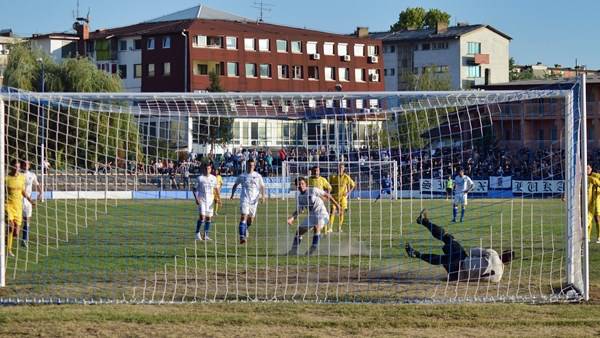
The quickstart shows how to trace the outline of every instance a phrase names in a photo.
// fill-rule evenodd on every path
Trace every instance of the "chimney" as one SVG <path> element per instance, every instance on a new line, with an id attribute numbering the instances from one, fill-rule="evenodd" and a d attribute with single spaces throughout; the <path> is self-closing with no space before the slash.
<path id="1" fill-rule="evenodd" d="M 436 34 L 439 34 L 447 32 L 448 28 L 448 22 L 438 21 L 436 25 Z"/>
<path id="2" fill-rule="evenodd" d="M 73 28 L 74 28 L 79 39 L 78 42 L 78 49 L 77 51 L 79 56 L 85 56 L 86 54 L 86 41 L 89 40 L 89 25 L 87 22 L 83 21 L 81 22 L 76 22 L 73 24 Z"/>
<path id="3" fill-rule="evenodd" d="M 366 38 L 369 36 L 369 32 L 368 27 L 357 27 L 356 32 L 356 36 L 359 38 Z"/>

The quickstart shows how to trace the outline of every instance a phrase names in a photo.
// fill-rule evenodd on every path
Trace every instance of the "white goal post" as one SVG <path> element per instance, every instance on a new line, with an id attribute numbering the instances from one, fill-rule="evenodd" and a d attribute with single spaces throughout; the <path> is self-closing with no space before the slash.
<path id="1" fill-rule="evenodd" d="M 572 84 L 534 90 L 409 92 L 204 93 L 36 93 L 0 87 L 0 237 L 0 287 L 4 287 L 0 303 L 117 302 L 144 303 L 234 301 L 397 302 L 415 303 L 576 301 L 589 298 L 587 211 L 585 79 Z M 331 234 L 301 233 L 304 214 L 290 226 L 286 221 L 297 205 L 295 192 L 287 188 L 296 176 L 308 176 L 310 167 L 318 165 L 324 178 L 336 173 L 338 165 L 343 162 L 358 186 L 347 212 L 335 216 L 339 231 Z M 6 180 L 12 160 L 28 161 L 43 186 L 42 200 L 25 220 L 7 209 Z M 240 218 L 240 201 L 227 199 L 251 157 L 263 179 L 268 198 L 265 204 L 259 203 L 252 223 Z M 199 220 L 192 190 L 207 162 L 222 172 L 221 208 L 216 208 L 212 221 Z M 442 198 L 440 189 L 424 188 L 423 182 L 442 182 L 462 169 L 486 187 L 461 210 Z M 515 254 L 503 266 L 503 276 L 496 282 L 483 272 L 475 279 L 459 278 L 474 247 Z M 465 252 L 458 263 L 444 251 L 447 238 L 416 219 L 425 208 L 431 221 L 446 231 Z M 526 140 L 527 121 L 543 114 L 551 138 Z M 392 198 L 380 198 L 385 175 L 391 178 Z"/>

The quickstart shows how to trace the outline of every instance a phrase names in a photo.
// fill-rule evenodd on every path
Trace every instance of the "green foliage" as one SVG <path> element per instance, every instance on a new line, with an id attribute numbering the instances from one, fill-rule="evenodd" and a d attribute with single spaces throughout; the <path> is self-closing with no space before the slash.
<path id="1" fill-rule="evenodd" d="M 199 136 L 200 142 L 211 145 L 211 149 L 216 144 L 227 144 L 233 137 L 233 125 L 234 119 L 218 116 L 216 117 L 200 117 L 198 130 L 196 132 Z M 221 112 L 221 115 L 230 115 L 231 111 L 230 105 L 222 101 L 209 101 L 207 105 L 208 112 Z M 210 92 L 225 92 L 220 82 L 219 75 L 215 72 L 210 72 L 209 77 L 210 83 L 207 89 Z"/>
<path id="2" fill-rule="evenodd" d="M 523 71 L 518 72 L 516 66 L 516 62 L 514 58 L 510 56 L 509 61 L 509 80 L 511 81 L 526 80 L 530 80 L 535 78 L 534 74 L 532 69 L 528 69 Z"/>
<path id="3" fill-rule="evenodd" d="M 427 26 L 430 28 L 434 28 L 437 26 L 438 22 L 442 22 L 448 24 L 449 24 L 451 16 L 450 14 L 439 9 L 433 8 L 435 9 L 430 9 L 426 14 L 424 19 L 425 23 L 425 26 Z"/>
<path id="4" fill-rule="evenodd" d="M 111 162 L 122 165 L 125 159 L 143 161 L 138 124 L 133 115 L 92 111 L 64 106 L 37 104 L 29 104 L 25 102 L 12 102 L 7 111 L 8 120 L 9 148 L 22 152 L 16 157 L 27 157 L 34 163 L 39 163 L 39 158 L 32 158 L 41 154 L 40 134 L 46 134 L 46 156 L 56 169 L 81 168 L 93 168 L 96 162 Z M 6 85 L 30 91 L 37 91 L 40 85 L 41 68 L 44 64 L 45 90 L 53 92 L 121 92 L 121 82 L 119 78 L 101 71 L 88 59 L 69 59 L 59 63 L 54 62 L 50 57 L 39 50 L 30 48 L 28 43 L 12 46 L 5 75 Z M 43 117 L 46 121 L 45 129 L 41 124 Z"/>
<path id="5" fill-rule="evenodd" d="M 439 21 L 449 24 L 451 15 L 439 9 L 430 9 L 426 11 L 423 7 L 410 7 L 400 12 L 398 21 L 389 27 L 391 31 L 397 31 L 411 29 L 421 29 L 427 27 L 434 28 Z"/>

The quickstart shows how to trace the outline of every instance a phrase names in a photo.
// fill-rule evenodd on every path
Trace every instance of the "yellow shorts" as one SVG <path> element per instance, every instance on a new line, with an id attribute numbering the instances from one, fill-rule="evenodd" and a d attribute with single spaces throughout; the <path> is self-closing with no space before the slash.
<path id="1" fill-rule="evenodd" d="M 5 204 L 5 207 L 7 218 L 9 222 L 13 222 L 18 226 L 22 225 L 22 220 L 23 214 L 22 205 L 18 207 L 9 204 Z"/>
<path id="2" fill-rule="evenodd" d="M 335 198 L 334 196 L 334 198 L 338 203 L 342 209 L 343 210 L 347 210 L 348 208 L 348 201 L 347 197 Z M 332 210 L 336 207 L 332 205 Z"/>

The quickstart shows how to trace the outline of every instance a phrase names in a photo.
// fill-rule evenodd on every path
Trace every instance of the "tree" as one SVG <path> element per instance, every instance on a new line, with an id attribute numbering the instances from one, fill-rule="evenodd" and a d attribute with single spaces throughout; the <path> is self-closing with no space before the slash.
<path id="1" fill-rule="evenodd" d="M 215 144 L 227 144 L 233 137 L 233 118 L 229 118 L 222 116 L 218 116 L 214 117 L 203 117 L 199 118 L 198 129 L 195 131 L 198 135 L 200 140 L 206 144 L 211 144 L 211 153 L 214 149 Z M 232 112 L 230 103 L 224 100 L 210 100 L 207 104 L 207 114 L 210 115 L 217 112 L 221 115 L 229 116 Z M 207 89 L 210 92 L 223 92 L 224 90 L 221 85 L 219 75 L 215 72 L 209 72 L 209 79 L 210 83 Z"/>
<path id="2" fill-rule="evenodd" d="M 512 81 L 525 80 L 529 80 L 534 79 L 533 69 L 529 69 L 518 71 L 517 70 L 517 65 L 515 60 L 512 56 L 509 59 L 509 80 Z"/>
<path id="3" fill-rule="evenodd" d="M 425 23 L 425 26 L 427 26 L 430 28 L 435 28 L 439 22 L 446 23 L 444 24 L 449 25 L 451 16 L 450 14 L 441 10 L 437 9 L 433 8 L 435 9 L 430 9 L 426 14 L 424 19 Z"/>
<path id="4" fill-rule="evenodd" d="M 29 102 L 11 102 L 7 112 L 8 129 L 10 148 L 24 153 L 10 155 L 17 157 L 31 157 L 35 154 L 41 154 L 41 139 L 37 136 L 45 133 L 46 156 L 55 168 L 63 169 L 72 168 L 93 168 L 97 162 L 111 162 L 118 164 L 119 160 L 127 159 L 139 161 L 143 160 L 140 144 L 139 127 L 132 114 L 107 113 L 99 111 L 89 111 L 76 105 Z M 37 91 L 40 86 L 41 67 L 43 63 L 45 75 L 45 90 L 55 92 L 121 92 L 121 82 L 118 77 L 101 71 L 88 59 L 69 59 L 58 64 L 40 50 L 33 48 L 27 43 L 12 46 L 5 74 L 6 85 L 12 87 L 30 91 Z M 39 159 L 29 158 L 32 163 L 39 163 Z"/>
<path id="5" fill-rule="evenodd" d="M 390 31 L 397 31 L 411 29 L 421 29 L 426 27 L 432 28 L 436 27 L 437 23 L 441 21 L 449 24 L 451 16 L 448 13 L 438 9 L 430 9 L 427 11 L 421 7 L 408 7 L 399 14 L 399 18 L 397 22 L 390 26 Z"/>

